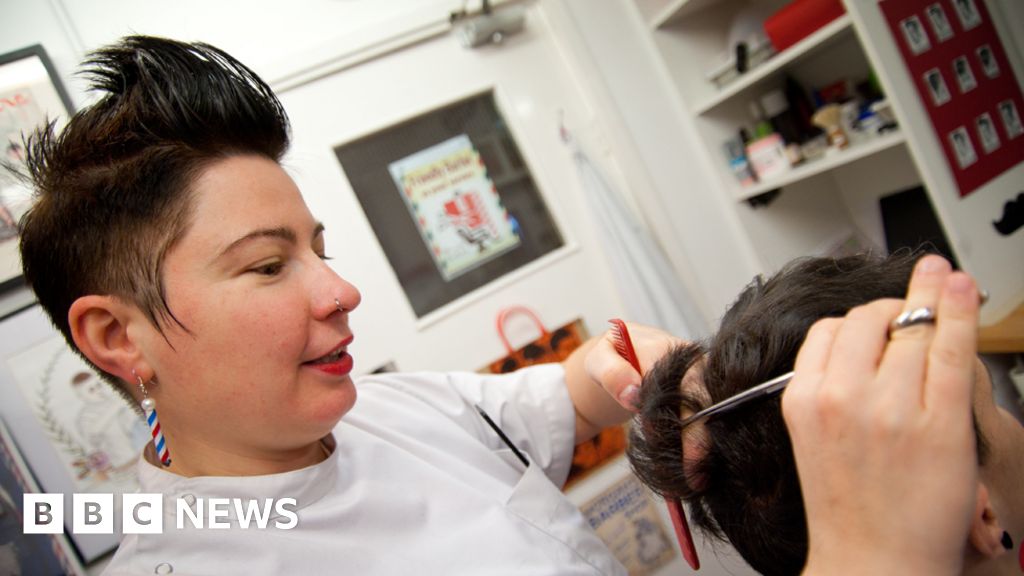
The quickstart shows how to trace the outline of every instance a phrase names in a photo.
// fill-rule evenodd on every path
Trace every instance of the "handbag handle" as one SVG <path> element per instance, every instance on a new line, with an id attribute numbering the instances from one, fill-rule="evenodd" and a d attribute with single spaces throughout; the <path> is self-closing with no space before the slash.
<path id="1" fill-rule="evenodd" d="M 505 333 L 505 324 L 508 317 L 515 313 L 525 314 L 529 317 L 540 331 L 542 337 L 547 335 L 548 332 L 535 312 L 527 307 L 518 305 L 505 308 L 500 311 L 497 316 L 497 332 L 507 352 L 511 355 L 515 350 L 511 345 Z"/>

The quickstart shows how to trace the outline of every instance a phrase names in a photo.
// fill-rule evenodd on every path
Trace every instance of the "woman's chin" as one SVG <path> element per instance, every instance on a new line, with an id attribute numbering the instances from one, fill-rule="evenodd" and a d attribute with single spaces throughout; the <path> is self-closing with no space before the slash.
<path id="1" fill-rule="evenodd" d="M 354 407 L 357 396 L 356 388 L 349 378 L 341 388 L 334 390 L 325 398 L 312 408 L 310 422 L 315 423 L 325 428 L 324 436 L 330 432 L 344 416 Z"/>

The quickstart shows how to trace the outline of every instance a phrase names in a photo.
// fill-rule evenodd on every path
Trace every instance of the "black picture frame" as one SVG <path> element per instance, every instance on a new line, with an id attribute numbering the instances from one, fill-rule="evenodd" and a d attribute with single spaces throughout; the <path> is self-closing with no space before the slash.
<path id="1" fill-rule="evenodd" d="M 67 120 L 74 112 L 74 105 L 49 56 L 41 43 L 0 54 L 0 149 L 0 157 L 8 164 L 18 167 L 22 137 L 42 123 L 37 121 L 41 117 L 48 121 Z M 4 168 L 0 168 L 0 252 L 0 318 L 6 317 L 30 304 L 33 300 L 24 284 L 17 248 L 17 215 L 7 207 L 8 192 L 14 189 L 17 179 L 7 173 Z M 27 294 L 22 297 L 11 293 L 21 290 Z"/>
<path id="2" fill-rule="evenodd" d="M 380 128 L 372 133 L 334 147 L 334 151 L 419 322 L 438 316 L 441 310 L 501 278 L 566 246 L 566 242 L 501 109 L 499 99 L 494 90 L 485 90 L 425 111 L 406 120 Z M 431 235 L 412 213 L 414 203 L 407 201 L 391 172 L 395 166 L 425 151 L 435 150 L 460 139 L 484 168 L 488 187 L 492 187 L 518 238 L 517 244 L 452 274 L 447 273 L 432 252 Z"/>

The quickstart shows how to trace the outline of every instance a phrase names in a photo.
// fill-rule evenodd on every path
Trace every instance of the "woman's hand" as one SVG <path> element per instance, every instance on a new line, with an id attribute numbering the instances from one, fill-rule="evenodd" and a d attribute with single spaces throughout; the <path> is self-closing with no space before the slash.
<path id="1" fill-rule="evenodd" d="M 616 330 L 608 330 L 597 340 L 585 358 L 585 367 L 590 378 L 597 382 L 623 407 L 632 412 L 637 411 L 634 405 L 641 381 L 641 374 L 616 351 Z M 662 330 L 640 324 L 626 323 L 630 339 L 640 364 L 642 373 L 646 373 L 657 361 L 673 347 L 680 345 L 683 341 Z"/>
<path id="2" fill-rule="evenodd" d="M 843 318 L 818 321 L 809 332 L 796 361 L 795 376 L 782 398 L 783 413 L 791 436 L 808 519 L 809 555 L 805 574 L 882 573 L 919 574 L 959 574 L 978 482 L 977 458 L 972 413 L 972 393 L 976 363 L 976 337 L 979 297 L 974 281 L 962 272 L 952 272 L 945 259 L 928 255 L 917 263 L 905 301 L 883 299 L 852 310 Z M 936 312 L 936 321 L 888 331 L 891 321 L 902 312 L 928 306 Z"/>

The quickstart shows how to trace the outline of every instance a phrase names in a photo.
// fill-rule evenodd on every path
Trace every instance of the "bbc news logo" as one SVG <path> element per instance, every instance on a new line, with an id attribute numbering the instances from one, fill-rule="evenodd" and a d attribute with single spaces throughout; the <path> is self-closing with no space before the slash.
<path id="1" fill-rule="evenodd" d="M 175 503 L 175 527 L 180 530 L 187 526 L 198 529 L 268 529 L 290 530 L 297 526 L 298 518 L 295 498 L 268 499 L 209 498 L 176 498 Z M 164 532 L 164 499 L 162 494 L 125 494 L 121 495 L 121 534 L 158 534 Z M 113 494 L 75 494 L 72 499 L 72 532 L 76 534 L 113 534 L 116 511 Z M 64 495 L 59 493 L 24 493 L 23 498 L 23 533 L 28 534 L 60 534 L 64 532 Z"/>

